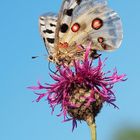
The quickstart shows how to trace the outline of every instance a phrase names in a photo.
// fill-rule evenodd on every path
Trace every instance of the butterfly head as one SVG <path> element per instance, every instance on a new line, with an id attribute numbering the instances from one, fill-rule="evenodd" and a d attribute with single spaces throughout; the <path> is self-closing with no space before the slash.
<path id="1" fill-rule="evenodd" d="M 69 52 L 69 44 L 66 42 L 61 43 L 63 42 L 59 42 L 57 46 L 57 52 L 55 56 L 54 57 L 54 62 L 58 65 L 64 64 L 69 65 L 70 64 L 72 60 L 72 56 Z"/>

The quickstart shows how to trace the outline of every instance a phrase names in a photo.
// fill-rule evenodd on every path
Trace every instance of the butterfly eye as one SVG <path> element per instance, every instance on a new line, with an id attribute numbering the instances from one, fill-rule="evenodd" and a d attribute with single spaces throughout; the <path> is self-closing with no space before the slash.
<path id="1" fill-rule="evenodd" d="M 80 25 L 78 23 L 74 23 L 72 27 L 71 26 L 71 30 L 74 32 L 76 32 L 80 29 Z"/>
<path id="2" fill-rule="evenodd" d="M 49 60 L 53 60 L 53 56 L 51 54 L 49 57 Z"/>
<path id="3" fill-rule="evenodd" d="M 103 21 L 99 18 L 95 18 L 92 22 L 92 28 L 96 30 L 100 29 L 103 25 Z"/>

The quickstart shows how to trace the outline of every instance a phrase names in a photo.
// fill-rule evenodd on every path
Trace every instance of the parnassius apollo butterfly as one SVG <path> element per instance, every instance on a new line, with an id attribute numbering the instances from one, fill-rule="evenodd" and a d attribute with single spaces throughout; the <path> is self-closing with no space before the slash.
<path id="1" fill-rule="evenodd" d="M 52 61 L 59 65 L 66 62 L 68 64 L 69 64 L 75 59 L 83 59 L 84 54 L 86 47 L 89 43 L 90 42 L 92 42 L 91 55 L 94 58 L 98 57 L 97 51 L 112 51 L 120 47 L 123 35 L 122 30 L 121 22 L 120 18 L 116 12 L 107 6 L 107 1 L 105 0 L 64 0 L 61 7 L 60 11 L 58 15 L 52 13 L 48 13 L 41 16 L 40 15 L 39 22 L 39 26 L 42 38 L 43 38 L 45 45 L 49 55 L 49 61 Z"/>

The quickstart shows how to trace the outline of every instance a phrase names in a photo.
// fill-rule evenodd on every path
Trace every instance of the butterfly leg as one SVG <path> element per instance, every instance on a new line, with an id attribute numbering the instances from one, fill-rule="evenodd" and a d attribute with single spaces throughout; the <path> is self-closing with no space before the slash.
<path id="1" fill-rule="evenodd" d="M 97 50 L 93 49 L 92 51 L 91 49 L 91 53 L 90 56 L 93 60 L 98 58 L 102 55 L 100 54 L 99 53 L 98 55 Z"/>

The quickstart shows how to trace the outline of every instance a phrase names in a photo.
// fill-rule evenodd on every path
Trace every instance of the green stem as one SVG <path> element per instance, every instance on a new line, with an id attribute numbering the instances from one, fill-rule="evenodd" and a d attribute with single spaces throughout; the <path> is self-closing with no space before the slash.
<path id="1" fill-rule="evenodd" d="M 95 123 L 91 123 L 93 124 L 89 125 L 91 133 L 91 140 L 96 140 L 96 124 Z"/>

